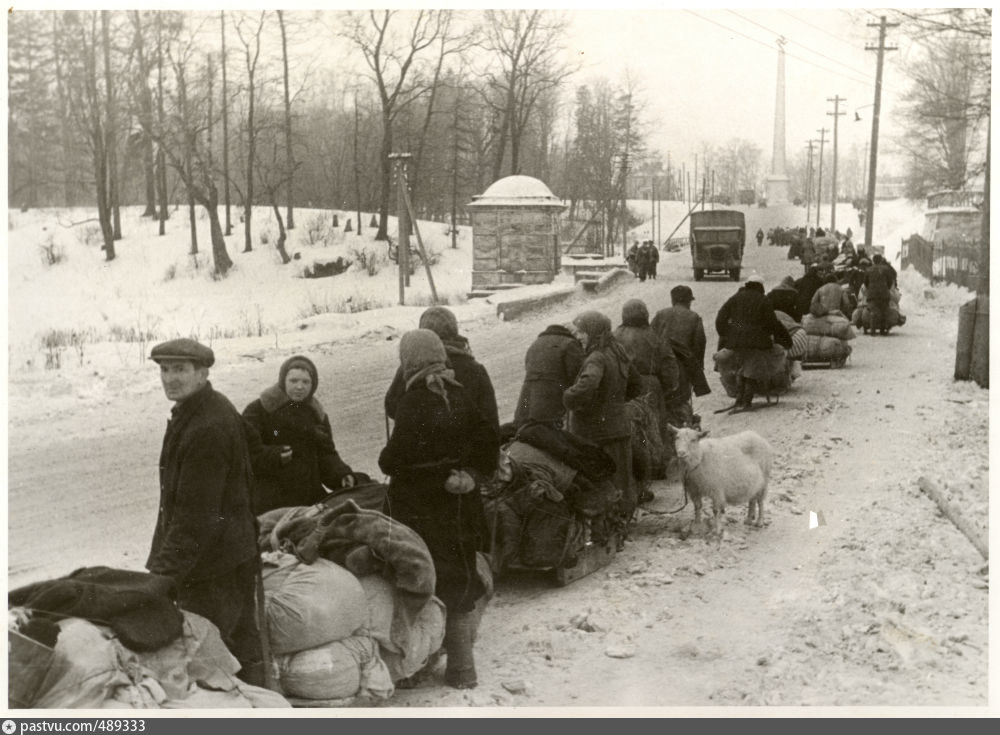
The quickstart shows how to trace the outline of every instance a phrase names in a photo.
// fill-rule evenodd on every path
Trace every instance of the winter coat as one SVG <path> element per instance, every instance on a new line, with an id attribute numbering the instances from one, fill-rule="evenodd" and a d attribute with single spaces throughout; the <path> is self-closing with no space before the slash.
<path id="1" fill-rule="evenodd" d="M 788 315 L 796 322 L 800 322 L 803 314 L 798 303 L 798 292 L 793 288 L 776 287 L 767 294 L 767 299 L 774 311 L 781 311 Z"/>
<path id="2" fill-rule="evenodd" d="M 582 437 L 601 444 L 630 437 L 630 427 L 625 408 L 625 403 L 641 394 L 642 388 L 639 374 L 619 344 L 620 357 L 613 348 L 595 349 L 589 352 L 574 383 L 563 394 L 564 405 L 570 412 L 570 431 Z"/>
<path id="3" fill-rule="evenodd" d="M 179 585 L 206 580 L 227 574 L 257 556 L 256 519 L 251 510 L 251 498 L 253 479 L 244 422 L 231 402 L 208 383 L 204 388 L 173 407 L 164 438 L 159 463 L 160 491 L 159 510 L 146 568 L 152 573 L 170 577 Z"/>
<path id="4" fill-rule="evenodd" d="M 324 485 L 331 490 L 339 489 L 344 478 L 353 471 L 341 458 L 334 444 L 330 421 L 320 402 L 314 396 L 303 402 L 293 402 L 279 386 L 275 385 L 262 392 L 260 397 L 244 409 L 243 416 L 250 429 L 251 458 L 257 483 L 254 510 L 258 515 L 274 508 L 311 505 L 322 501 L 327 495 Z M 292 447 L 292 458 L 285 464 L 281 463 L 282 446 Z"/>
<path id="5" fill-rule="evenodd" d="M 434 560 L 437 578 L 435 593 L 450 610 L 469 611 L 486 590 L 476 572 L 476 551 L 484 541 L 481 536 L 484 525 L 482 503 L 478 488 L 462 495 L 448 493 L 443 487 L 451 470 L 464 469 L 481 482 L 496 470 L 499 448 L 497 434 L 473 403 L 467 389 L 449 383 L 446 387 L 447 401 L 418 381 L 401 396 L 396 406 L 395 424 L 391 435 L 378 460 L 381 470 L 391 476 L 386 509 L 387 514 L 415 530 L 426 543 Z"/>
<path id="6" fill-rule="evenodd" d="M 650 326 L 630 326 L 623 324 L 615 330 L 614 335 L 625 348 L 642 380 L 644 387 L 651 389 L 654 394 L 654 400 L 673 394 L 677 390 L 679 379 L 679 371 L 678 362 L 672 350 L 658 339 Z"/>
<path id="7" fill-rule="evenodd" d="M 499 419 L 494 387 L 485 367 L 475 359 L 469 349 L 467 340 L 461 338 L 457 340 L 442 340 L 447 354 L 447 364 L 454 372 L 455 380 L 465 388 L 474 403 L 493 428 L 495 433 L 499 436 Z M 384 399 L 385 410 L 390 419 L 395 420 L 398 404 L 405 391 L 405 383 L 401 367 L 396 373 Z"/>
<path id="8" fill-rule="evenodd" d="M 799 311 L 800 317 L 809 312 L 813 296 L 818 289 L 828 281 L 816 269 L 810 269 L 804 276 L 795 282 L 795 286 L 797 293 L 797 306 Z"/>
<path id="9" fill-rule="evenodd" d="M 896 274 L 892 266 L 886 263 L 879 263 L 871 266 L 865 273 L 864 282 L 866 289 L 866 298 L 867 302 L 886 303 L 890 297 L 890 291 L 896 284 Z"/>
<path id="10" fill-rule="evenodd" d="M 727 348 L 737 350 L 748 349 L 771 350 L 773 341 L 787 348 L 792 348 L 791 337 L 775 315 L 773 309 L 762 292 L 754 288 L 743 287 L 723 305 L 716 317 L 716 330 L 720 337 L 719 350 Z"/>
<path id="11" fill-rule="evenodd" d="M 851 305 L 849 297 L 845 289 L 838 283 L 833 282 L 822 285 L 814 294 L 811 303 L 809 313 L 815 317 L 820 317 L 833 312 L 837 312 L 846 317 L 851 311 Z"/>
<path id="12" fill-rule="evenodd" d="M 663 343 L 671 345 L 680 365 L 678 387 L 674 393 L 666 397 L 667 403 L 690 398 L 692 389 L 697 396 L 709 394 L 710 390 L 704 372 L 704 359 L 706 347 L 706 338 L 702 318 L 688 307 L 675 305 L 661 310 L 653 318 L 651 327 Z"/>
<path id="13" fill-rule="evenodd" d="M 540 334 L 528 349 L 525 356 L 525 377 L 515 411 L 514 424 L 520 426 L 530 421 L 543 422 L 555 422 L 564 420 L 566 410 L 562 400 L 564 391 L 574 382 L 584 360 L 583 346 L 568 329 L 559 325 L 551 325 Z"/>

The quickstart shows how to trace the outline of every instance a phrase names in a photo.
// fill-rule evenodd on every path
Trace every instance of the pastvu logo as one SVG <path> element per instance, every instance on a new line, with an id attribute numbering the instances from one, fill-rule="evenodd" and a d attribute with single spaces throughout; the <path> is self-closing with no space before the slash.
<path id="1" fill-rule="evenodd" d="M 16 723 L 9 719 L 5 719 L 2 724 L 2 730 L 5 735 L 11 735 L 15 732 L 16 728 Z"/>

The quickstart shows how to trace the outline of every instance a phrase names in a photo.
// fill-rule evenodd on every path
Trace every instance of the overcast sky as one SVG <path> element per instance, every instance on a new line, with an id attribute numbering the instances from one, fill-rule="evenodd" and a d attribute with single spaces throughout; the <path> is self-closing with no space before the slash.
<path id="1" fill-rule="evenodd" d="M 866 43 L 877 44 L 877 28 L 868 28 L 866 22 L 878 22 L 875 15 L 856 9 L 743 10 L 735 9 L 571 11 L 571 56 L 583 60 L 582 75 L 621 76 L 626 66 L 639 77 L 644 93 L 651 145 L 691 164 L 702 140 L 722 143 L 734 137 L 748 138 L 764 149 L 767 166 L 771 162 L 779 36 L 786 38 L 786 155 L 789 160 L 826 126 L 831 141 L 834 104 L 826 98 L 843 97 L 838 135 L 841 151 L 856 142 L 861 149 L 870 135 L 876 53 L 864 50 Z M 882 128 L 892 127 L 887 114 L 905 83 L 896 68 L 901 51 L 888 54 L 884 79 Z M 896 36 L 888 39 L 903 47 L 906 41 Z M 855 123 L 855 110 L 863 119 Z"/>

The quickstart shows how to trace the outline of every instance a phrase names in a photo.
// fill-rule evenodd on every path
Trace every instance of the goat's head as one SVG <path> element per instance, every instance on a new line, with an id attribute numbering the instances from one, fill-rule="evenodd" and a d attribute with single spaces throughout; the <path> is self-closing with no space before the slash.
<path id="1" fill-rule="evenodd" d="M 673 440 L 676 453 L 680 460 L 690 467 L 696 466 L 701 460 L 700 439 L 706 436 L 709 432 L 690 428 L 677 428 L 667 423 L 668 431 Z"/>

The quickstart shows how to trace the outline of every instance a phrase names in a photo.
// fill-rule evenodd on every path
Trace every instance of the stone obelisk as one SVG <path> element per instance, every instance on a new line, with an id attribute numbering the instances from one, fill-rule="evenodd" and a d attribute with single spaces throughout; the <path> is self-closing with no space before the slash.
<path id="1" fill-rule="evenodd" d="M 765 186 L 766 198 L 769 205 L 779 205 L 789 203 L 790 178 L 786 175 L 785 142 L 785 53 L 784 49 L 785 39 L 780 37 L 777 41 L 778 49 L 778 58 L 772 157 L 771 173 L 765 180 Z"/>

